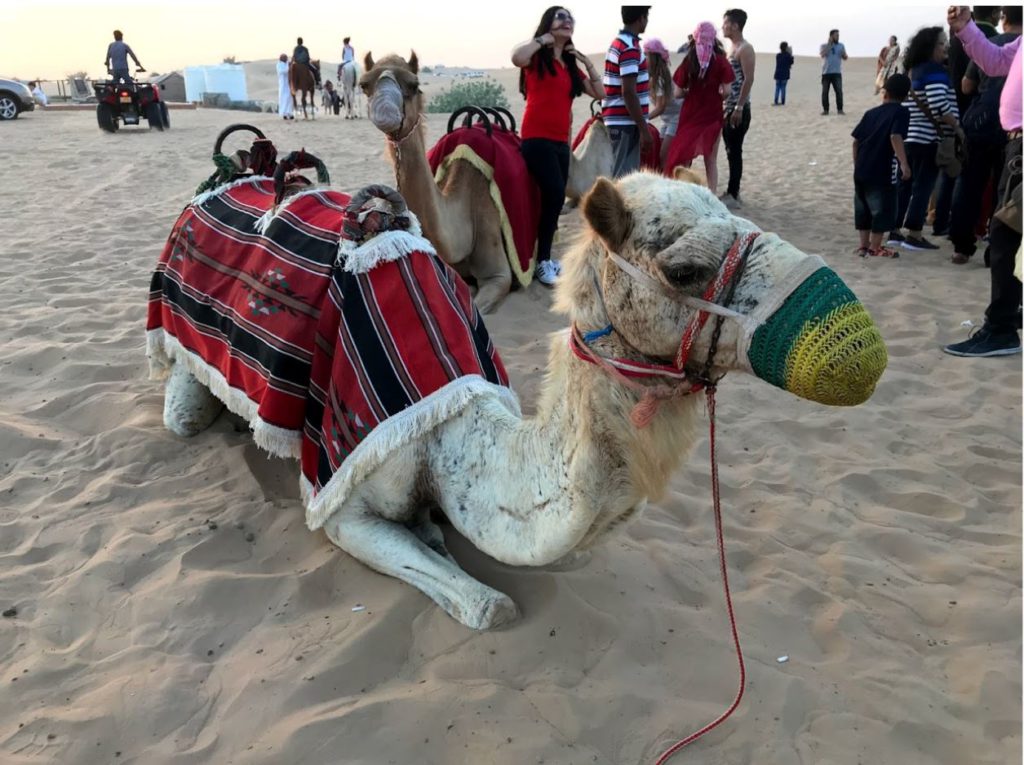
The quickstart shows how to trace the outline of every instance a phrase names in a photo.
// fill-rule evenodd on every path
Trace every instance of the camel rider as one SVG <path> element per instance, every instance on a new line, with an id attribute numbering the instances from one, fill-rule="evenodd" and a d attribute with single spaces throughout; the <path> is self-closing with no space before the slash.
<path id="1" fill-rule="evenodd" d="M 299 37 L 297 40 L 297 44 L 294 49 L 292 59 L 295 64 L 304 65 L 312 72 L 317 88 L 321 88 L 321 79 L 319 69 L 313 65 L 310 56 L 308 49 L 303 44 L 303 38 Z"/>
<path id="2" fill-rule="evenodd" d="M 350 37 L 345 37 L 343 41 L 342 60 L 337 69 L 339 84 L 343 81 L 343 70 L 348 64 L 355 65 L 355 54 L 354 49 L 350 43 Z"/>
<path id="3" fill-rule="evenodd" d="M 128 65 L 128 56 L 131 56 L 138 70 L 145 70 L 130 47 L 123 40 L 123 33 L 119 30 L 113 30 L 114 42 L 109 44 L 104 65 L 116 83 L 121 78 L 127 83 L 132 83 Z"/>

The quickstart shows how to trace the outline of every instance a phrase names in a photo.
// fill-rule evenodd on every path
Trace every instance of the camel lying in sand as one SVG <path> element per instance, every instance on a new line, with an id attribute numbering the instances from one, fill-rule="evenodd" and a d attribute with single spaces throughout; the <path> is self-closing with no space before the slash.
<path id="1" fill-rule="evenodd" d="M 848 288 L 824 263 L 733 215 L 705 188 L 641 172 L 613 182 L 601 178 L 581 205 L 588 229 L 565 259 L 563 277 L 557 285 L 555 310 L 567 316 L 573 329 L 552 334 L 547 375 L 534 418 L 524 418 L 493 397 L 481 396 L 415 438 L 397 446 L 337 504 L 325 508 L 323 526 L 330 540 L 366 565 L 417 587 L 462 624 L 475 629 L 494 628 L 516 618 L 513 600 L 466 574 L 446 550 L 442 531 L 429 516 L 438 507 L 462 535 L 489 556 L 510 565 L 539 566 L 572 557 L 665 492 L 670 477 L 694 445 L 702 403 L 696 392 L 701 380 L 716 380 L 728 371 L 747 372 L 802 397 L 829 405 L 855 405 L 869 398 L 886 364 L 885 346 L 870 317 Z M 189 374 L 172 374 L 166 386 L 165 420 L 177 433 L 194 434 L 208 425 L 219 410 L 211 394 Z"/>

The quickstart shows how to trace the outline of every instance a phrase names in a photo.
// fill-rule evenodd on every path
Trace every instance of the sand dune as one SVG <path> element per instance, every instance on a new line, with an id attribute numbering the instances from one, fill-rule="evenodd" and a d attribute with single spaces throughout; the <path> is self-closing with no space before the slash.
<path id="1" fill-rule="evenodd" d="M 510 594 L 522 609 L 522 620 L 504 631 L 480 634 L 462 628 L 416 590 L 368 570 L 304 527 L 294 464 L 265 457 L 236 419 L 223 415 L 208 432 L 185 442 L 162 428 L 162 388 L 146 379 L 144 310 L 151 269 L 178 212 L 210 171 L 214 138 L 238 113 L 202 110 L 172 113 L 172 131 L 101 133 L 89 112 L 37 112 L 3 125 L 0 261 L 0 607 L 18 612 L 0 620 L 0 760 L 6 763 L 244 763 L 249 764 L 650 763 L 664 746 L 716 716 L 732 700 L 737 678 L 717 571 L 706 438 L 663 500 L 599 548 L 588 566 L 574 571 L 519 570 L 494 563 L 455 537 L 451 551 L 474 576 Z M 747 149 L 743 215 L 827 260 L 862 297 L 888 341 L 891 364 L 873 400 L 855 410 L 823 409 L 736 374 L 719 391 L 721 472 L 730 576 L 749 673 L 746 699 L 732 719 L 678 758 L 678 762 L 849 765 L 864 763 L 1003 765 L 1021 757 L 1021 359 L 966 360 L 943 355 L 939 345 L 966 335 L 962 320 L 980 322 L 990 283 L 981 262 L 953 267 L 949 248 L 880 262 L 854 256 L 849 132 L 873 101 L 871 62 L 852 61 L 846 76 L 847 117 L 819 117 L 817 66 L 800 59 L 786 108 L 772 108 L 768 64 L 761 58 Z M 367 120 L 283 124 L 275 115 L 251 114 L 282 151 L 303 147 L 323 158 L 341 190 L 392 179 L 380 135 Z M 549 332 L 564 326 L 543 286 L 516 293 L 487 321 L 526 409 L 534 408 Z M 274 99 L 272 71 L 251 65 L 250 96 Z M 582 224 L 574 211 L 564 217 L 559 253 Z M 428 119 L 429 135 L 438 137 L 446 116 Z M 494 73 L 513 92 L 514 70 Z"/>

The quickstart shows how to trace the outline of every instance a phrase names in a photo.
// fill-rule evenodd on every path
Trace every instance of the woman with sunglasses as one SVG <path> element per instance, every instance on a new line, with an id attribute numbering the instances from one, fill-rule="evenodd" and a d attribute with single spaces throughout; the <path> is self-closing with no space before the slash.
<path id="1" fill-rule="evenodd" d="M 526 101 L 521 130 L 521 151 L 529 171 L 539 187 L 541 198 L 541 212 L 538 230 L 536 274 L 541 283 L 550 286 L 556 283 L 561 265 L 551 260 L 551 249 L 565 195 L 565 190 L 569 168 L 572 100 L 584 93 L 597 100 L 604 97 L 601 75 L 587 57 L 576 51 L 572 43 L 574 19 L 568 9 L 553 5 L 544 12 L 532 39 L 514 47 L 511 62 L 520 69 L 520 90 Z"/>

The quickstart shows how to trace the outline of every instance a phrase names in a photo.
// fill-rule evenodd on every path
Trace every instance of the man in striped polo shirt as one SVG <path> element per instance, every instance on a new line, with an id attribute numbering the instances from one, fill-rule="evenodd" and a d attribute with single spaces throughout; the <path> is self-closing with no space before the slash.
<path id="1" fill-rule="evenodd" d="M 649 77 L 646 57 L 641 47 L 639 37 L 647 28 L 649 6 L 621 6 L 621 15 L 624 27 L 612 42 L 606 55 L 604 75 L 602 80 L 605 91 L 602 107 L 602 117 L 611 138 L 614 153 L 613 176 L 617 178 L 639 169 L 641 153 L 650 149 L 652 140 L 647 127 L 647 117 L 649 106 Z"/>

